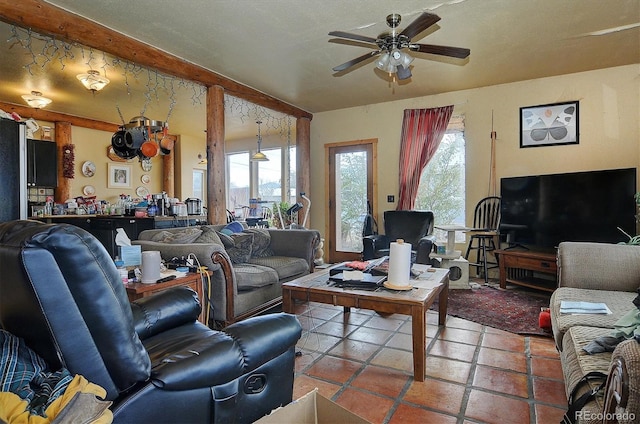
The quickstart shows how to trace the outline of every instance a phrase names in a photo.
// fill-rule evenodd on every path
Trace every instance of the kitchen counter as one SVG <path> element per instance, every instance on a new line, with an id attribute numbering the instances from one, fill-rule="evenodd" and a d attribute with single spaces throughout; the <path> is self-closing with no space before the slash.
<path id="1" fill-rule="evenodd" d="M 130 240 L 136 240 L 143 230 L 183 227 L 206 224 L 206 216 L 197 215 L 176 217 L 172 216 L 140 217 L 116 215 L 77 214 L 75 215 L 46 215 L 42 217 L 32 217 L 31 219 L 37 220 L 47 223 L 64 223 L 74 225 L 84 229 L 94 235 L 106 248 L 113 259 L 118 255 L 118 249 L 115 243 L 116 228 L 123 228 Z"/>

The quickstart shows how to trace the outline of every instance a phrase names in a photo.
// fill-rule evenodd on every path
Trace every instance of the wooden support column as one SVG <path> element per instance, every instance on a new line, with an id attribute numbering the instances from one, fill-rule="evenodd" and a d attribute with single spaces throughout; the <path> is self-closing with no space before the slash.
<path id="1" fill-rule="evenodd" d="M 57 162 L 58 184 L 55 190 L 54 199 L 55 203 L 64 203 L 67 199 L 71 198 L 71 186 L 70 179 L 63 177 L 63 170 L 64 146 L 68 144 L 72 144 L 72 138 L 71 133 L 72 127 L 69 122 L 62 122 L 56 121 L 54 129 L 55 133 L 55 141 L 57 149 Z"/>
<path id="2" fill-rule="evenodd" d="M 208 87 L 206 102 L 207 124 L 206 145 L 207 167 L 207 220 L 208 224 L 222 224 L 226 223 L 226 195 L 225 172 L 225 150 L 224 141 L 225 135 L 224 116 L 224 89 L 219 85 Z"/>
<path id="3" fill-rule="evenodd" d="M 296 175 L 296 184 L 297 194 L 304 193 L 311 200 L 310 187 L 310 168 L 311 164 L 310 155 L 310 119 L 306 117 L 298 117 L 296 120 Z M 298 217 L 304 217 L 307 212 L 307 206 L 304 202 L 304 207 L 299 213 Z M 307 218 L 307 227 L 310 226 L 311 215 L 309 210 Z"/>
<path id="4" fill-rule="evenodd" d="M 168 198 L 175 197 L 175 156 L 174 152 L 177 136 L 171 135 L 165 135 L 161 142 L 161 147 L 168 149 L 170 153 L 162 156 L 162 162 L 163 166 L 162 171 L 162 190 L 167 193 Z"/>

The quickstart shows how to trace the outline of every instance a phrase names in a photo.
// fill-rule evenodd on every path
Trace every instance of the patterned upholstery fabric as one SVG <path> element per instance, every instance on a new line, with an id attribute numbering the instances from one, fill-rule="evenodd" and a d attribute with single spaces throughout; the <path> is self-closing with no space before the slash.
<path id="1" fill-rule="evenodd" d="M 231 247 L 226 247 L 227 252 L 233 264 L 247 263 L 251 257 L 252 248 L 253 240 L 253 234 L 245 233 L 234 233 L 229 236 L 233 239 L 234 245 Z"/>
<path id="2" fill-rule="evenodd" d="M 187 244 L 192 243 L 202 234 L 202 230 L 200 228 L 190 227 L 184 230 L 171 232 L 167 231 L 162 231 L 154 235 L 152 241 L 175 244 Z"/>
<path id="3" fill-rule="evenodd" d="M 608 329 L 576 326 L 569 329 L 565 335 L 563 344 L 564 349 L 561 353 L 562 365 L 565 382 L 565 388 L 568 399 L 571 392 L 581 378 L 589 372 L 594 371 L 604 372 L 606 375 L 611 359 L 611 352 L 608 352 L 591 355 L 587 354 L 582 348 L 595 338 L 607 335 L 612 331 Z M 604 389 L 599 392 L 598 396 L 583 407 L 582 411 L 590 413 L 583 415 L 595 418 L 592 420 L 579 420 L 578 422 L 584 424 L 598 423 L 602 422 L 594 419 L 602 412 L 604 405 L 603 397 L 604 393 Z M 584 383 L 575 395 L 576 398 L 598 386 L 602 380 L 592 380 L 587 383 Z"/>
<path id="4" fill-rule="evenodd" d="M 252 257 L 260 257 L 273 256 L 273 250 L 270 248 L 271 238 L 270 234 L 268 230 L 263 228 L 248 228 L 242 232 L 253 234 Z"/>
<path id="5" fill-rule="evenodd" d="M 267 256 L 269 257 L 252 258 L 248 262 L 255 265 L 259 265 L 273 269 L 277 272 L 278 278 L 280 280 L 285 280 L 291 277 L 309 273 L 309 266 L 306 260 L 298 258 L 279 256 Z"/>
<path id="6" fill-rule="evenodd" d="M 563 348 L 563 337 L 567 330 L 572 327 L 577 325 L 613 329 L 616 322 L 623 316 L 631 310 L 636 308 L 632 301 L 638 294 L 631 292 L 627 292 L 561 287 L 554 291 L 550 301 L 551 317 L 554 336 L 557 346 L 561 351 Z M 587 315 L 583 314 L 571 315 L 560 315 L 560 305 L 562 300 L 572 301 L 603 302 L 607 305 L 612 312 L 612 315 Z"/>
<path id="7" fill-rule="evenodd" d="M 238 291 L 243 291 L 250 290 L 266 286 L 272 284 L 279 279 L 276 271 L 270 268 L 258 265 L 244 264 L 235 264 L 234 268 L 236 276 Z"/>
<path id="8" fill-rule="evenodd" d="M 193 243 L 210 243 L 223 244 L 220 238 L 217 233 L 213 228 L 206 226 L 201 226 L 202 233 Z"/>
<path id="9" fill-rule="evenodd" d="M 612 355 L 612 361 L 618 358 L 623 358 L 629 377 L 629 381 L 637 383 L 640 379 L 640 354 L 639 343 L 634 340 L 629 340 L 619 344 Z M 637 384 L 629 384 L 629 394 L 626 407 L 617 406 L 614 412 L 619 417 L 618 424 L 635 424 L 640 416 L 640 386 Z"/>

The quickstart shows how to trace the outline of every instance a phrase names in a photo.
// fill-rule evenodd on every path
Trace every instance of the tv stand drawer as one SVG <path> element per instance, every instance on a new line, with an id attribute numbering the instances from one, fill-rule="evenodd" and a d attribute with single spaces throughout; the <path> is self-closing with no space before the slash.
<path id="1" fill-rule="evenodd" d="M 555 257 L 547 259 L 534 257 L 512 256 L 508 255 L 504 255 L 505 266 L 511 268 L 520 268 L 534 271 L 547 272 L 549 273 L 556 272 L 557 268 Z"/>

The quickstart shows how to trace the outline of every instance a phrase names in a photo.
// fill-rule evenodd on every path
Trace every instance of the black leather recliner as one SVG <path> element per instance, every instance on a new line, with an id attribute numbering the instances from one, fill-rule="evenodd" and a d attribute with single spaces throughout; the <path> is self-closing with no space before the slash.
<path id="1" fill-rule="evenodd" d="M 391 210 L 384 212 L 384 224 L 385 234 L 365 236 L 363 239 L 363 260 L 369 260 L 389 255 L 390 243 L 398 239 L 402 239 L 407 243 L 412 244 L 412 262 L 423 264 L 431 264 L 429 256 L 433 249 L 434 244 L 436 240 L 433 234 L 434 224 L 434 215 L 432 211 L 400 210 L 402 211 Z"/>
<path id="2" fill-rule="evenodd" d="M 196 321 L 201 309 L 197 295 L 189 288 L 179 287 L 130 303 L 116 268 L 102 244 L 89 233 L 77 227 L 64 224 L 57 225 L 25 220 L 0 224 L 0 327 L 21 338 L 54 369 L 63 367 L 105 388 L 115 422 L 130 423 L 152 422 L 163 423 L 252 422 L 279 406 L 292 401 L 294 371 L 295 345 L 301 334 L 301 326 L 294 315 L 280 313 L 253 318 L 231 325 L 223 331 L 215 331 Z"/>

